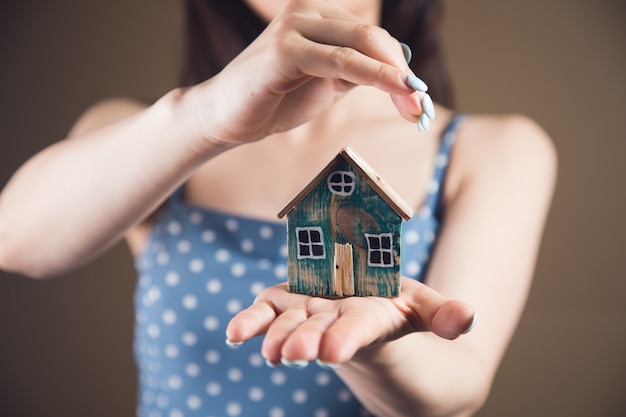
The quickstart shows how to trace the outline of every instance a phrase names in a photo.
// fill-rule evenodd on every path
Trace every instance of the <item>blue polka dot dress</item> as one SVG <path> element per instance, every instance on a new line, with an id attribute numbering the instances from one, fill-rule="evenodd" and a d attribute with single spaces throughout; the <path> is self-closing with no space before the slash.
<path id="1" fill-rule="evenodd" d="M 225 344 L 225 330 L 229 321 L 237 312 L 250 305 L 262 289 L 287 281 L 286 224 L 238 216 L 188 205 L 182 199 L 180 189 L 165 204 L 158 215 L 147 246 L 135 261 L 139 277 L 135 299 L 136 310 L 135 351 L 139 373 L 138 416 L 146 417 L 342 417 L 370 415 L 338 377 L 331 371 L 312 364 L 303 369 L 270 368 L 260 354 L 261 338 L 256 338 L 235 349 Z M 414 217 L 403 224 L 402 275 L 422 281 L 438 233 L 442 187 L 459 117 L 455 117 L 443 135 L 424 206 Z"/>

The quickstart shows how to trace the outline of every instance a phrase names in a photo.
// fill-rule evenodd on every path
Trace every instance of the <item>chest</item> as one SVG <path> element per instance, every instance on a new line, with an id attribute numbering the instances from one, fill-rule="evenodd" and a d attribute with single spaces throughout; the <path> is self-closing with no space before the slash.
<path id="1" fill-rule="evenodd" d="M 437 140 L 417 140 L 413 137 L 404 139 L 391 134 L 389 139 L 382 138 L 380 134 L 353 135 L 344 140 L 324 139 L 304 144 L 285 141 L 275 138 L 234 149 L 210 161 L 195 173 L 186 186 L 185 200 L 193 204 L 242 215 L 266 219 L 275 219 L 279 210 L 320 171 L 345 144 L 354 147 L 412 208 L 419 208 L 424 198 L 428 183 L 432 175 L 437 146 Z"/>

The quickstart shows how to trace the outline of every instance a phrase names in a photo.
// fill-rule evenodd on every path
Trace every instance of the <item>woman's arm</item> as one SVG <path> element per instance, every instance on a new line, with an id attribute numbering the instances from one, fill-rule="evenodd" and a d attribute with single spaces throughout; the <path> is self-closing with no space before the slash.
<path id="1" fill-rule="evenodd" d="M 369 410 L 378 416 L 469 416 L 483 404 L 495 373 L 520 316 L 530 284 L 543 227 L 554 185 L 556 161 L 554 150 L 543 132 L 525 118 L 513 117 L 501 121 L 485 118 L 467 122 L 456 146 L 446 185 L 447 207 L 444 226 L 427 277 L 427 286 L 405 279 L 401 296 L 397 299 L 364 298 L 333 301 L 306 297 L 269 289 L 260 295 L 253 306 L 235 317 L 227 330 L 227 339 L 237 342 L 264 332 L 263 355 L 274 363 L 281 358 L 291 361 L 319 359 L 323 361 L 342 365 L 337 372 Z M 474 310 L 479 320 L 470 334 L 460 336 L 472 321 Z M 464 300 L 468 305 L 448 299 Z"/>
<path id="2" fill-rule="evenodd" d="M 339 370 L 340 374 L 375 414 L 387 416 L 467 416 L 476 411 L 486 399 L 492 380 L 520 317 L 531 282 L 536 258 L 556 176 L 556 159 L 554 150 L 543 132 L 527 119 L 511 117 L 492 126 L 485 120 L 469 123 L 457 143 L 450 177 L 459 179 L 458 171 L 470 172 L 459 183 L 450 185 L 445 223 L 427 278 L 427 284 L 443 295 L 469 303 L 476 311 L 478 321 L 473 331 L 452 342 L 427 334 L 414 334 L 387 345 L 380 345 L 357 355 L 356 360 Z"/>
<path id="3" fill-rule="evenodd" d="M 176 89 L 153 105 L 142 109 L 135 106 L 102 105 L 85 117 L 103 126 L 93 131 L 89 122 L 79 122 L 72 139 L 62 141 L 41 152 L 23 166 L 0 195 L 0 268 L 34 276 L 55 275 L 84 263 L 116 242 L 131 228 L 151 213 L 175 187 L 183 182 L 199 166 L 224 150 L 290 129 L 313 118 L 357 84 L 372 85 L 392 94 L 400 113 L 415 122 L 422 111 L 420 100 L 424 96 L 407 85 L 409 70 L 399 43 L 382 29 L 364 24 L 341 8 L 320 0 L 290 3 L 255 41 L 215 77 L 189 89 Z M 106 123 L 129 113 L 119 121 Z"/>
<path id="4" fill-rule="evenodd" d="M 39 153 L 20 168 L 0 195 L 0 268 L 36 277 L 55 275 L 83 264 L 119 240 L 129 228 L 145 217 L 202 162 L 223 150 L 223 146 L 206 147 L 202 153 L 196 151 L 197 129 L 189 120 L 182 93 L 175 90 L 150 107 L 128 100 L 113 100 L 102 103 L 87 111 L 72 130 L 69 138 L 55 144 Z"/>

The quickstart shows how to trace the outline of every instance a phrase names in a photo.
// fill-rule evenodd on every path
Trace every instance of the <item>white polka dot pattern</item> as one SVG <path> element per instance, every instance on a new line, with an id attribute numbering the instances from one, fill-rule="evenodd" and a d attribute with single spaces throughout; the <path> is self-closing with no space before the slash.
<path id="1" fill-rule="evenodd" d="M 311 365 L 303 369 L 269 368 L 260 353 L 261 338 L 256 338 L 235 349 L 225 344 L 225 328 L 232 316 L 252 303 L 255 296 L 265 288 L 287 280 L 287 248 L 284 224 L 230 215 L 184 204 L 179 190 L 168 200 L 156 221 L 146 249 L 135 261 L 138 277 L 135 301 L 136 311 L 135 350 L 139 372 L 138 414 L 142 417 L 236 417 L 240 416 L 305 417 L 370 416 L 335 373 Z M 403 223 L 401 274 L 419 280 L 423 279 L 438 234 L 441 196 L 453 135 L 448 131 L 435 162 L 435 172 L 427 187 L 425 203 L 412 220 Z"/>

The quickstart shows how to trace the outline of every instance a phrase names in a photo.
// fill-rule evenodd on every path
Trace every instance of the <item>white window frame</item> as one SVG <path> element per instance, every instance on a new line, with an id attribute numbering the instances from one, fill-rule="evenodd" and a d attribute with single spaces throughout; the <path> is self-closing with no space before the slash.
<path id="1" fill-rule="evenodd" d="M 318 226 L 311 226 L 309 227 L 296 227 L 295 231 L 297 246 L 296 244 L 297 255 L 297 259 L 326 259 L 326 252 L 324 242 L 324 236 L 322 228 Z M 311 232 L 313 231 L 318 232 L 320 237 L 320 242 L 311 242 Z M 313 255 L 313 245 L 317 246 L 321 246 L 322 250 L 322 255 Z M 300 232 L 306 232 L 308 237 L 309 242 L 301 242 L 300 237 Z M 309 255 L 301 255 L 301 247 L 303 246 L 308 247 L 309 251 Z"/>
<path id="2" fill-rule="evenodd" d="M 327 185 L 329 189 L 333 194 L 341 196 L 348 196 L 352 194 L 356 188 L 356 176 L 353 172 L 349 171 L 335 171 L 328 175 L 327 180 Z M 342 178 L 341 182 L 335 182 L 331 181 L 332 177 L 336 175 L 341 175 Z M 346 183 L 345 179 L 346 176 L 352 179 L 352 183 Z M 340 191 L 333 189 L 333 186 L 340 186 L 342 190 Z M 347 193 L 344 188 L 348 186 L 352 187 Z"/>
<path id="3" fill-rule="evenodd" d="M 368 266 L 373 267 L 386 268 L 390 268 L 394 267 L 394 261 L 393 246 L 394 242 L 393 237 L 393 233 L 387 233 L 373 234 L 365 233 L 365 237 L 367 242 L 368 248 L 367 258 Z M 380 252 L 381 263 L 372 263 L 371 258 L 372 252 Z M 382 248 L 382 238 L 388 238 L 390 243 L 389 248 Z M 372 248 L 370 238 L 375 238 L 378 242 L 379 248 Z M 384 256 L 385 252 L 389 254 L 390 263 L 384 263 Z"/>

